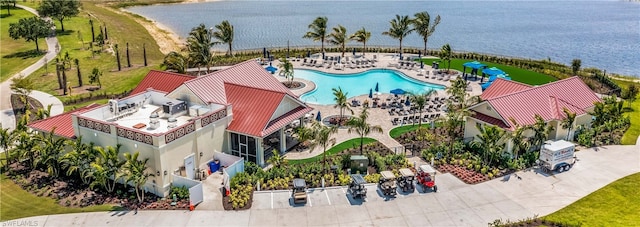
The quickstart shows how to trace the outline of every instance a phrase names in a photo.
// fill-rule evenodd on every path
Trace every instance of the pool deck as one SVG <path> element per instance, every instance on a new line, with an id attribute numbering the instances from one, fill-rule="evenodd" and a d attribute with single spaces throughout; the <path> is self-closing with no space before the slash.
<path id="1" fill-rule="evenodd" d="M 392 53 L 366 53 L 365 58 L 372 59 L 376 55 L 376 67 L 362 68 L 353 68 L 345 67 L 339 70 L 333 68 L 304 66 L 302 64 L 303 60 L 297 61 L 291 61 L 295 69 L 310 69 L 324 72 L 340 74 L 349 74 L 361 72 L 374 69 L 392 69 L 400 72 L 416 80 L 448 87 L 451 83 L 448 81 L 428 78 L 423 76 L 417 76 L 421 73 L 419 66 L 412 70 L 408 69 L 400 69 L 390 66 L 398 62 L 398 58 Z M 400 116 L 389 116 L 388 109 L 374 108 L 369 108 L 369 123 L 373 125 L 378 125 L 382 127 L 384 133 L 372 133 L 367 136 L 377 140 L 389 148 L 393 149 L 402 145 L 389 136 L 389 131 L 394 128 L 403 125 L 401 124 L 394 126 L 391 121 L 395 117 Z M 293 152 L 289 152 L 284 156 L 288 159 L 302 159 L 311 157 L 322 154 L 322 148 L 318 147 L 311 151 Z M 321 112 L 322 116 L 339 115 L 339 109 L 333 107 L 333 105 L 325 105 L 307 104 L 315 109 L 313 113 Z M 314 83 L 310 81 L 294 77 L 294 81 L 299 81 L 305 83 L 306 87 L 299 89 L 293 89 L 293 93 L 299 96 L 316 88 Z M 349 134 L 347 129 L 339 129 L 335 137 L 337 144 L 359 136 L 354 133 Z M 480 95 L 482 92 L 479 82 L 470 80 L 471 91 L 467 91 L 470 97 Z M 360 101 L 368 100 L 372 102 L 366 94 L 349 99 L 349 104 L 353 98 Z M 356 117 L 362 110 L 362 106 L 351 107 Z M 274 76 L 281 81 L 286 81 L 286 77 L 280 76 L 277 71 Z M 425 64 L 423 70 L 431 72 L 434 68 Z M 379 97 L 384 100 L 391 94 L 383 92 Z M 340 56 L 340 53 L 327 53 L 326 56 L 331 56 L 335 57 Z M 439 92 L 434 96 L 444 97 L 447 93 Z M 404 54 L 405 57 L 417 57 L 417 55 L 408 54 Z M 277 59 L 273 65 L 277 65 L 280 63 Z M 434 58 L 430 56 L 424 56 L 421 58 Z M 345 111 L 346 115 L 350 115 L 349 111 Z M 344 56 L 352 57 L 351 53 Z M 360 52 L 357 56 L 361 56 Z"/>

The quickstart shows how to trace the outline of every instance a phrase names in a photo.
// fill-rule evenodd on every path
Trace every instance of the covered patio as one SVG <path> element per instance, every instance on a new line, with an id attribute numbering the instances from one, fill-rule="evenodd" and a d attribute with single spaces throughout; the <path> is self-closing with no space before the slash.
<path id="1" fill-rule="evenodd" d="M 484 69 L 488 66 L 477 61 L 473 61 L 471 62 L 467 62 L 463 64 L 463 76 L 466 81 L 468 76 L 466 73 L 466 67 L 471 68 L 471 72 L 470 74 L 471 76 L 472 74 L 477 81 L 478 71 L 480 69 Z"/>

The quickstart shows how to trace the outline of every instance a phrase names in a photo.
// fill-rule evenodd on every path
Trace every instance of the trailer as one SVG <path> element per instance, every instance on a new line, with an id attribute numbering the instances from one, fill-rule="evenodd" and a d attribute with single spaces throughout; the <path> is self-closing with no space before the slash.
<path id="1" fill-rule="evenodd" d="M 575 146 L 573 143 L 563 140 L 556 141 L 548 141 L 544 143 L 540 151 L 539 160 L 539 165 L 546 171 L 553 171 L 562 172 L 567 171 L 574 165 L 576 161 L 575 152 Z"/>

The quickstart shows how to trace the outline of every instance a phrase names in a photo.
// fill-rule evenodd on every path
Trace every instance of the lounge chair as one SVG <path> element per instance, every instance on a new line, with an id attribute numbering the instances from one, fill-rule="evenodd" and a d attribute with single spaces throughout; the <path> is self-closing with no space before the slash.
<path id="1" fill-rule="evenodd" d="M 417 75 L 418 77 L 422 77 L 425 76 L 421 73 L 418 73 Z"/>
<path id="2" fill-rule="evenodd" d="M 402 124 L 407 124 L 408 117 L 404 116 L 406 117 L 403 117 Z"/>
<path id="3" fill-rule="evenodd" d="M 399 118 L 395 117 L 397 118 L 395 118 L 391 121 L 394 126 L 398 124 L 399 120 Z"/>

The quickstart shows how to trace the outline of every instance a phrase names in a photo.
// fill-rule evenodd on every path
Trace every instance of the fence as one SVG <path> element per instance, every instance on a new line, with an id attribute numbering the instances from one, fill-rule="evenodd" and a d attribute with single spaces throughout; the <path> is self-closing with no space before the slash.
<path id="1" fill-rule="evenodd" d="M 190 205 L 194 205 L 194 206 L 202 202 L 203 202 L 203 189 L 202 182 L 193 180 L 177 175 L 173 174 L 173 180 L 172 184 L 176 187 L 180 187 L 184 186 L 189 189 L 189 195 Z"/>

